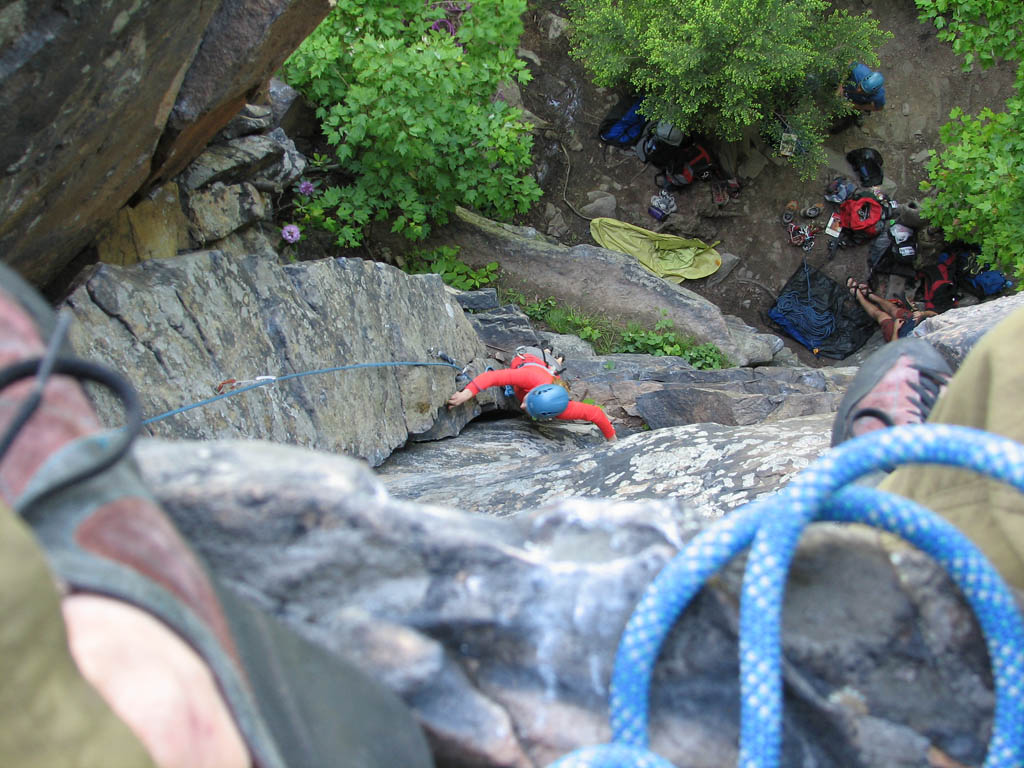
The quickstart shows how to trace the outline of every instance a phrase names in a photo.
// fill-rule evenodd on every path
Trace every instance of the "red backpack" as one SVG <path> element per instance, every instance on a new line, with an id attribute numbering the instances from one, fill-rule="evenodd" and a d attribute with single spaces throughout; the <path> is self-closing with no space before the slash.
<path id="1" fill-rule="evenodd" d="M 917 271 L 917 276 L 920 281 L 924 308 L 941 313 L 957 305 L 958 299 L 958 294 L 954 271 L 955 265 L 948 253 L 942 253 L 936 264 L 927 266 Z"/>
<path id="2" fill-rule="evenodd" d="M 849 199 L 842 202 L 839 207 L 840 222 L 842 227 L 857 231 L 867 230 L 871 231 L 876 230 L 883 214 L 882 205 L 876 200 L 868 196 L 854 199 Z"/>

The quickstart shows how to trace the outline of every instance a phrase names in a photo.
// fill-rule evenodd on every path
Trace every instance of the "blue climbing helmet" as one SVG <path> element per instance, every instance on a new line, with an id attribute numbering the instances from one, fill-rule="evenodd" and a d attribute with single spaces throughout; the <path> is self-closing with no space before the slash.
<path id="1" fill-rule="evenodd" d="M 884 77 L 879 71 L 872 71 L 860 80 L 859 85 L 864 92 L 869 95 L 873 95 L 880 90 L 884 83 Z"/>
<path id="2" fill-rule="evenodd" d="M 527 412 L 533 419 L 542 420 L 547 420 L 555 418 L 565 411 L 569 403 L 569 395 L 565 388 L 556 384 L 545 384 L 536 387 L 527 394 L 523 402 Z"/>

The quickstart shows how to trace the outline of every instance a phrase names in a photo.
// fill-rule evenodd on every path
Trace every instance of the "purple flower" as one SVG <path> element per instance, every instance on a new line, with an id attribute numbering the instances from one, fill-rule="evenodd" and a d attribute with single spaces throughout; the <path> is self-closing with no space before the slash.
<path id="1" fill-rule="evenodd" d="M 304 196 L 308 196 L 312 195 L 315 190 L 315 187 L 313 183 L 307 180 L 304 180 L 299 184 L 298 189 L 299 194 Z"/>
<path id="2" fill-rule="evenodd" d="M 299 227 L 293 224 L 290 224 L 283 227 L 281 231 L 281 236 L 287 243 L 294 243 L 298 241 L 301 235 Z"/>

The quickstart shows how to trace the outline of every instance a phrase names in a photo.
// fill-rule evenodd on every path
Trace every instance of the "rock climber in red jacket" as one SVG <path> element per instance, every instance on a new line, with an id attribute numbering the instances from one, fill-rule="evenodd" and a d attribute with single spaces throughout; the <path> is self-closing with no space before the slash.
<path id="1" fill-rule="evenodd" d="M 549 420 L 555 418 L 563 420 L 587 420 L 597 425 L 606 439 L 612 441 L 616 439 L 615 431 L 609 419 L 601 408 L 569 399 L 568 392 L 558 377 L 555 369 L 545 363 L 543 359 L 519 348 L 511 362 L 509 368 L 485 372 L 474 378 L 466 387 L 449 397 L 448 404 L 450 408 L 464 404 L 484 389 L 494 386 L 511 385 L 521 408 L 536 420 Z"/>

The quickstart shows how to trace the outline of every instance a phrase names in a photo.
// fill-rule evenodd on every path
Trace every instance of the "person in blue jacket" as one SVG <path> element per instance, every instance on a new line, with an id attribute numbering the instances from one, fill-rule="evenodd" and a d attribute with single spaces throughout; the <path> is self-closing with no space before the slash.
<path id="1" fill-rule="evenodd" d="M 884 108 L 886 101 L 886 95 L 884 85 L 884 76 L 879 72 L 873 70 L 861 63 L 855 62 L 851 68 L 849 80 L 839 85 L 839 93 L 847 99 L 855 109 L 862 111 L 878 111 Z"/>

